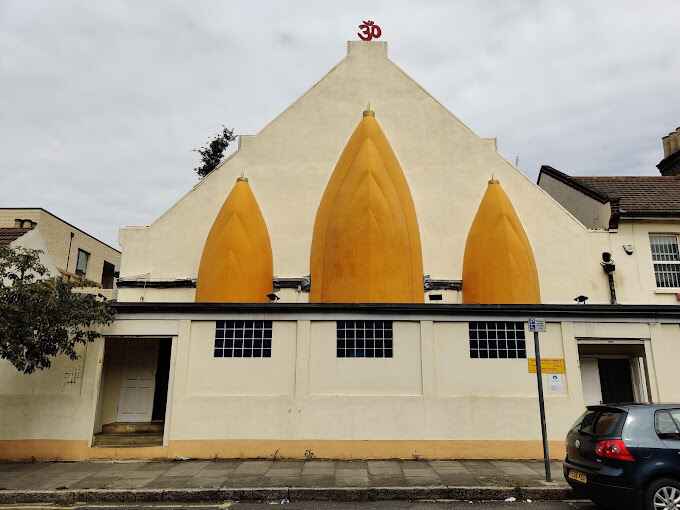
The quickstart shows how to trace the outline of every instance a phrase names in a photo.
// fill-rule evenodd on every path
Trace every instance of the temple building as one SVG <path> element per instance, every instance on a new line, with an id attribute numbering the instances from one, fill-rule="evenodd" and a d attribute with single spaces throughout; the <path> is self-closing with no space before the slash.
<path id="1" fill-rule="evenodd" d="M 540 458 L 542 454 L 534 346 L 528 319 L 544 319 L 547 327 L 539 334 L 551 456 L 562 459 L 566 432 L 587 403 L 680 401 L 675 365 L 680 353 L 680 208 L 680 188 L 672 169 L 680 143 L 664 139 L 663 188 L 675 208 L 629 215 L 625 206 L 635 193 L 593 178 L 575 178 L 545 166 L 536 185 L 497 152 L 495 139 L 480 138 L 388 58 L 386 42 L 349 42 L 346 57 L 299 99 L 255 135 L 239 136 L 239 149 L 150 225 L 121 228 L 122 260 L 117 288 L 116 319 L 99 341 L 82 349 L 79 360 L 57 360 L 53 369 L 29 376 L 19 374 L 7 363 L 0 364 L 0 459 L 166 458 Z"/>

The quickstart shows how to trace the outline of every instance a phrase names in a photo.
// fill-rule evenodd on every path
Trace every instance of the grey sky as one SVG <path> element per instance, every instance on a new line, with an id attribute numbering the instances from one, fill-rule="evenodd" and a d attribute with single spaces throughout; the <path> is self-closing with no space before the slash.
<path id="1" fill-rule="evenodd" d="M 240 133 L 256 133 L 345 56 L 345 40 L 356 39 L 357 24 L 369 17 L 381 25 L 394 61 L 482 137 L 498 137 L 500 152 L 534 178 L 543 162 L 573 174 L 658 174 L 655 165 L 662 157 L 660 137 L 680 124 L 680 2 L 673 0 L 648 2 L 632 1 L 421 1 L 242 1 L 81 1 L 0 0 L 0 206 L 41 206 L 116 246 L 119 225 L 150 223 L 196 182 L 194 149 L 207 141 L 224 124 Z"/>

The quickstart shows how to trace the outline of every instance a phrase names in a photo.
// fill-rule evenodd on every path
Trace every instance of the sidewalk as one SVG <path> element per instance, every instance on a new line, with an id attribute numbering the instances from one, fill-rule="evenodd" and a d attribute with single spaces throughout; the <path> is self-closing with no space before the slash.
<path id="1" fill-rule="evenodd" d="M 564 499 L 571 494 L 564 480 L 560 462 L 552 462 L 554 484 L 544 482 L 543 464 L 539 461 L 325 461 L 276 461 L 254 460 L 249 461 L 179 461 L 101 462 L 0 463 L 0 504 L 39 502 L 69 503 L 77 501 L 115 501 L 119 502 L 260 500 L 289 499 L 337 500 L 344 501 L 385 499 L 504 499 L 511 496 L 520 499 Z"/>

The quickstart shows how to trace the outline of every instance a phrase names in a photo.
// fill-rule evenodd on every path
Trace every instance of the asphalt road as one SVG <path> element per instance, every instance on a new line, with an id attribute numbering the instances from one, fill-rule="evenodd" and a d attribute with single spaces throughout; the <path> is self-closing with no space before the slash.
<path id="1" fill-rule="evenodd" d="M 282 510 L 460 510 L 464 509 L 473 510 L 596 510 L 595 506 L 589 503 L 577 501 L 557 502 L 473 502 L 460 501 L 450 502 L 417 502 L 395 501 L 345 503 L 320 502 L 283 502 L 248 503 L 226 502 L 222 504 L 193 504 L 185 505 L 181 504 L 135 505 L 124 504 L 118 505 L 102 504 L 66 506 L 44 505 L 0 505 L 0 510 L 119 510 L 123 509 L 138 510 L 267 510 L 278 508 Z"/>

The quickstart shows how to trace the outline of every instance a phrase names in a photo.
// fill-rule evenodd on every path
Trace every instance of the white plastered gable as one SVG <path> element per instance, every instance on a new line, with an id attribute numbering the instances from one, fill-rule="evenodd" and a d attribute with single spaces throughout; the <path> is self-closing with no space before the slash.
<path id="1" fill-rule="evenodd" d="M 386 42 L 348 42 L 348 55 L 308 91 L 256 135 L 243 137 L 238 151 L 194 188 L 148 228 L 120 232 L 123 249 L 122 276 L 147 273 L 154 279 L 195 278 L 206 236 L 217 213 L 237 177 L 245 170 L 269 228 L 274 258 L 274 274 L 280 276 L 301 276 L 309 273 L 309 257 L 314 220 L 320 199 L 339 155 L 369 102 L 400 161 L 414 198 L 422 242 L 424 271 L 436 278 L 461 279 L 465 239 L 488 179 L 492 174 L 500 180 L 518 212 L 534 248 L 539 269 L 544 301 L 563 301 L 580 287 L 566 288 L 562 275 L 579 259 L 589 255 L 591 234 L 556 202 L 498 154 L 493 140 L 480 138 L 438 102 L 388 58 Z"/>

